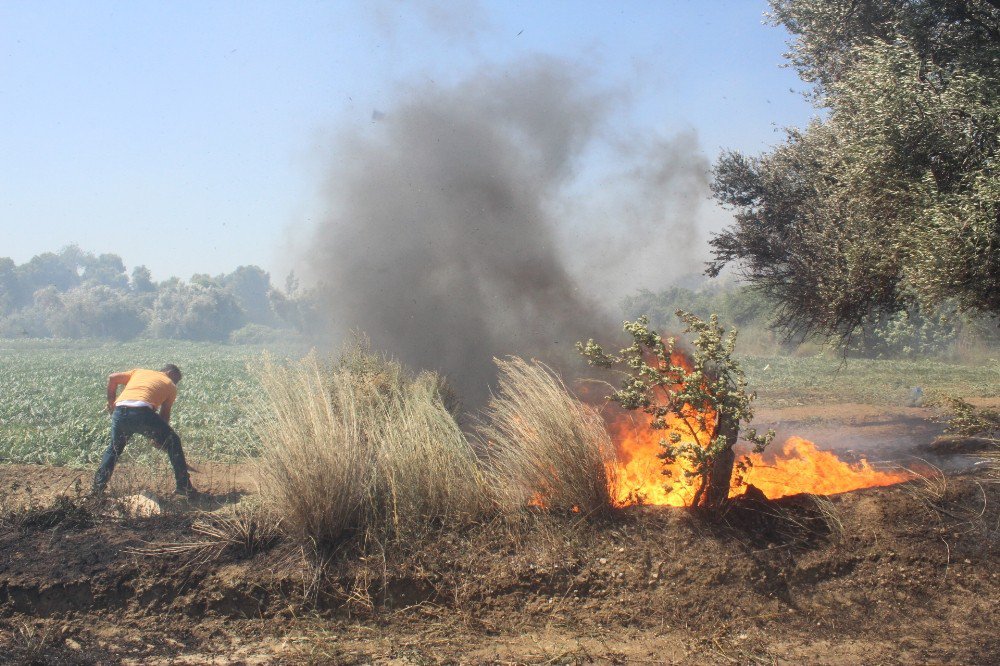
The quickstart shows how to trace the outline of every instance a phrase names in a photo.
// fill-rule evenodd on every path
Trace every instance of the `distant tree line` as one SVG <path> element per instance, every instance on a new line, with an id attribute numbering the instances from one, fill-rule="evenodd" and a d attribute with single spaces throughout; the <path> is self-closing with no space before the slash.
<path id="1" fill-rule="evenodd" d="M 156 283 L 145 266 L 136 266 L 129 274 L 121 257 L 114 254 L 94 255 L 74 245 L 55 253 L 42 253 L 19 265 L 7 257 L 0 257 L 0 337 L 104 338 L 124 341 L 140 337 L 211 341 L 260 342 L 317 329 L 319 316 L 312 293 L 300 290 L 294 275 L 288 277 L 283 291 L 272 286 L 269 274 L 255 265 L 241 266 L 230 273 L 217 275 L 195 274 L 188 282 L 175 277 Z"/>
<path id="2" fill-rule="evenodd" d="M 721 321 L 740 328 L 741 349 L 759 353 L 779 351 L 789 352 L 799 347 L 800 340 L 780 326 L 780 305 L 765 291 L 731 277 L 712 280 L 688 275 L 678 284 L 657 292 L 643 289 L 623 299 L 620 308 L 625 319 L 633 320 L 642 315 L 648 316 L 652 327 L 666 333 L 676 329 L 675 311 L 684 309 L 704 319 L 716 312 Z M 963 348 L 970 349 L 1000 347 L 1000 332 L 993 317 L 961 311 L 955 303 L 945 303 L 933 314 L 925 314 L 917 306 L 867 319 L 846 344 L 838 340 L 830 341 L 828 348 L 831 353 L 867 358 L 901 358 L 923 356 L 947 356 Z M 811 344 L 801 351 L 823 349 L 823 345 Z"/>

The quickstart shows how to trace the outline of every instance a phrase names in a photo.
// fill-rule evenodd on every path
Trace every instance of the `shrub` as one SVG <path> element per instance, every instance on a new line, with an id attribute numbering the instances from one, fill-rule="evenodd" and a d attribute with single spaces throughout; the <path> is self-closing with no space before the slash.
<path id="1" fill-rule="evenodd" d="M 748 464 L 748 460 L 737 461 L 733 448 L 741 436 L 740 425 L 753 419 L 752 403 L 756 395 L 747 391 L 747 380 L 740 364 L 734 356 L 737 334 L 735 327 L 727 336 L 714 313 L 707 322 L 679 309 L 675 314 L 686 326 L 685 333 L 696 333 L 690 359 L 676 352 L 674 338 L 665 339 L 648 327 L 648 320 L 644 315 L 634 322 L 625 321 L 622 328 L 632 337 L 632 344 L 611 355 L 591 339 L 576 347 L 592 366 L 617 370 L 623 377 L 620 388 L 607 397 L 628 410 L 640 410 L 649 416 L 651 428 L 664 431 L 665 436 L 660 443 L 663 450 L 658 456 L 665 464 L 664 475 L 672 474 L 669 466 L 680 461 L 684 478 L 697 484 L 692 504 L 716 510 L 726 502 L 731 486 L 734 467 L 742 473 Z M 775 436 L 772 430 L 761 436 L 752 428 L 743 433 L 743 438 L 754 445 L 754 452 L 760 453 Z"/>
<path id="2" fill-rule="evenodd" d="M 377 542 L 417 536 L 436 524 L 461 523 L 479 514 L 488 506 L 485 485 L 475 454 L 440 396 L 438 376 L 426 372 L 413 377 L 403 367 L 360 348 L 344 355 L 338 363 L 323 363 L 314 353 L 300 361 L 281 364 L 267 357 L 257 372 L 263 391 L 256 431 L 262 448 L 254 465 L 262 497 L 285 530 L 324 551 L 351 535 L 361 533 Z"/>
<path id="3" fill-rule="evenodd" d="M 592 408 L 579 401 L 552 370 L 537 361 L 529 363 L 515 356 L 507 360 L 496 360 L 499 370 L 498 391 L 486 408 L 486 421 L 479 426 L 479 434 L 490 461 L 494 493 L 503 511 L 509 514 L 518 512 L 531 502 L 556 511 L 577 510 L 585 514 L 602 512 L 612 506 L 616 481 L 614 448 L 600 415 Z"/>

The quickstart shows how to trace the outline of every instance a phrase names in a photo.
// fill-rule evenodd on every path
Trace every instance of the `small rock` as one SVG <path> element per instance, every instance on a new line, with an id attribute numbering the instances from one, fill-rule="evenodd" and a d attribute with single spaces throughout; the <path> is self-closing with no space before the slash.
<path id="1" fill-rule="evenodd" d="M 148 517 L 161 514 L 162 510 L 160 504 L 155 500 L 145 495 L 138 494 L 125 497 L 120 500 L 124 510 L 129 516 L 137 518 Z"/>
<path id="2" fill-rule="evenodd" d="M 608 562 L 607 558 L 599 558 L 599 563 L 603 565 L 608 563 L 606 562 Z"/>
<path id="3" fill-rule="evenodd" d="M 77 651 L 81 650 L 82 648 L 81 644 L 71 638 L 66 638 L 64 641 L 65 644 L 69 649 Z"/>

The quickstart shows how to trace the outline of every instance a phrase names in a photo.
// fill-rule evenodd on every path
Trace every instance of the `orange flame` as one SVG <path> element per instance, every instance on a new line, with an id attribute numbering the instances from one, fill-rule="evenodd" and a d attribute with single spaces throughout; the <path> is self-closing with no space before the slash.
<path id="1" fill-rule="evenodd" d="M 745 476 L 745 480 L 759 489 L 770 499 L 803 492 L 822 495 L 830 495 L 870 487 L 891 485 L 912 479 L 913 475 L 905 471 L 877 471 L 863 457 L 857 464 L 847 464 L 831 452 L 818 450 L 814 442 L 793 435 L 784 443 L 772 463 L 765 462 L 765 455 L 751 454 L 750 458 L 753 466 Z"/>
<path id="2" fill-rule="evenodd" d="M 891 485 L 912 479 L 910 472 L 877 470 L 864 458 L 853 464 L 841 460 L 832 452 L 819 450 L 813 442 L 793 435 L 776 450 L 747 456 L 753 467 L 744 475 L 745 485 L 734 479 L 730 492 L 731 497 L 743 494 L 747 483 L 755 486 L 771 499 L 802 493 L 829 495 L 870 487 Z M 616 445 L 618 456 L 616 475 L 615 501 L 620 506 L 642 503 L 653 505 L 686 506 L 691 504 L 697 488 L 697 480 L 684 474 L 685 468 L 681 462 L 667 466 L 657 456 L 664 450 L 660 444 L 671 430 L 656 430 L 649 427 L 650 418 L 642 413 L 619 412 L 609 423 L 609 430 Z M 703 447 L 711 440 L 711 433 L 696 429 L 692 434 L 687 427 L 693 421 L 688 417 L 688 424 L 668 419 L 671 429 L 681 434 L 682 442 L 699 442 Z M 665 468 L 671 472 L 670 477 L 663 474 Z"/>
<path id="3" fill-rule="evenodd" d="M 694 443 L 697 435 L 698 442 L 704 446 L 711 438 L 709 433 L 688 426 L 693 424 L 674 417 L 667 417 L 670 430 L 654 429 L 650 426 L 651 417 L 641 412 L 618 412 L 617 416 L 607 425 L 617 450 L 618 468 L 611 478 L 617 478 L 614 500 L 620 506 L 640 503 L 656 505 L 685 506 L 690 504 L 696 491 L 696 485 L 693 479 L 685 477 L 683 464 L 666 465 L 657 456 L 664 451 L 659 442 L 667 438 L 669 432 L 674 431 L 680 434 L 683 442 Z M 664 470 L 672 472 L 670 477 L 663 474 Z"/>
<path id="4" fill-rule="evenodd" d="M 698 410 L 686 404 L 684 418 L 667 417 L 668 429 L 652 429 L 651 417 L 639 411 L 627 412 L 612 404 L 606 407 L 608 427 L 618 453 L 617 468 L 610 477 L 618 479 L 614 494 L 616 504 L 623 506 L 641 503 L 654 505 L 687 506 L 692 502 L 698 486 L 697 478 L 685 475 L 685 464 L 681 462 L 666 466 L 658 456 L 663 451 L 661 443 L 673 431 L 681 436 L 680 444 L 689 443 L 707 447 L 712 440 L 716 415 L 710 408 L 703 408 L 700 420 Z M 912 479 L 912 474 L 905 471 L 878 471 L 862 458 L 856 465 L 842 461 L 834 453 L 819 450 L 814 443 L 802 438 L 792 436 L 776 451 L 748 455 L 752 467 L 744 476 L 744 485 L 734 478 L 729 497 L 741 495 L 746 490 L 746 483 L 753 484 L 771 499 L 802 493 L 830 495 L 868 487 L 891 485 Z M 675 351 L 670 361 L 690 371 L 690 361 L 683 355 Z"/>

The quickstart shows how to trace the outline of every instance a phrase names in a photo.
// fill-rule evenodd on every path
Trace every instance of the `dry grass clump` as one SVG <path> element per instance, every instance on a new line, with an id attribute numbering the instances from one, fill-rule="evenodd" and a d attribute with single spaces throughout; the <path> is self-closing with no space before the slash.
<path id="1" fill-rule="evenodd" d="M 136 548 L 126 549 L 127 553 L 144 556 L 180 556 L 182 562 L 177 571 L 198 567 L 216 562 L 228 554 L 240 558 L 249 558 L 276 545 L 280 539 L 279 523 L 257 501 L 245 500 L 214 512 L 200 512 L 191 527 L 196 539 L 176 542 L 157 542 Z"/>
<path id="2" fill-rule="evenodd" d="M 254 465 L 262 499 L 284 530 L 322 550 L 331 547 L 348 534 L 360 533 L 379 542 L 389 538 L 412 537 L 436 524 L 461 522 L 481 513 L 487 505 L 485 485 L 476 456 L 442 399 L 440 378 L 430 372 L 411 377 L 399 364 L 370 353 L 364 346 L 354 346 L 336 363 L 323 363 L 314 353 L 298 362 L 278 363 L 266 357 L 257 372 L 263 392 L 255 428 L 261 448 Z"/>
<path id="3" fill-rule="evenodd" d="M 612 507 L 616 481 L 615 449 L 601 417 L 595 410 L 579 401 L 551 369 L 536 360 L 530 363 L 513 356 L 507 360 L 496 360 L 499 370 L 498 391 L 486 408 L 486 420 L 478 429 L 489 459 L 494 492 L 504 513 L 511 514 L 531 503 L 556 511 L 579 511 L 585 514 L 600 513 Z"/>
<path id="4" fill-rule="evenodd" d="M 251 500 L 245 500 L 220 511 L 205 514 L 204 519 L 195 522 L 192 527 L 195 532 L 204 538 L 202 542 L 213 545 L 220 551 L 231 550 L 243 557 L 250 557 L 273 546 L 278 541 L 280 524 L 261 507 L 258 502 Z"/>

